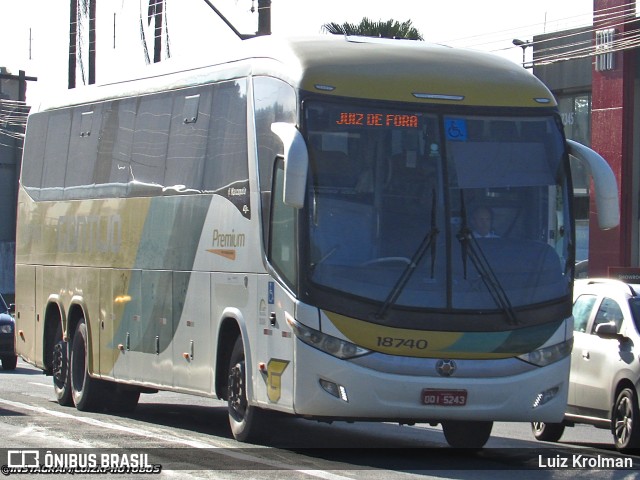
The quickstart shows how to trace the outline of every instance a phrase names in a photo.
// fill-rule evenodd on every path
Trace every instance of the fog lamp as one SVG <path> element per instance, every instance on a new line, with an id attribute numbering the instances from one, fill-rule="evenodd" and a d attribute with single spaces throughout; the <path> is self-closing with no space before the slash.
<path id="1" fill-rule="evenodd" d="M 348 403 L 348 398 L 346 390 L 343 386 L 327 380 L 321 379 L 320 378 L 319 382 L 321 386 L 325 391 L 333 396 L 342 400 Z"/>
<path id="2" fill-rule="evenodd" d="M 539 393 L 534 401 L 532 406 L 534 409 L 547 403 L 553 399 L 558 393 L 560 389 L 559 385 Z"/>

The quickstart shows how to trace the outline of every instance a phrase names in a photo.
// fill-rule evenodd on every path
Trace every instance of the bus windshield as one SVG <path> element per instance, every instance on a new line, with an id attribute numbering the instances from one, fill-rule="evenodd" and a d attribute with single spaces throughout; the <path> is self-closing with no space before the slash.
<path id="1" fill-rule="evenodd" d="M 567 183 L 562 135 L 553 114 L 495 116 L 494 112 L 467 115 L 402 109 L 375 105 L 306 101 L 304 114 L 306 138 L 310 157 L 310 181 L 306 215 L 308 279 L 311 286 L 346 294 L 377 304 L 380 313 L 390 308 L 432 309 L 509 310 L 568 296 L 573 259 Z"/>

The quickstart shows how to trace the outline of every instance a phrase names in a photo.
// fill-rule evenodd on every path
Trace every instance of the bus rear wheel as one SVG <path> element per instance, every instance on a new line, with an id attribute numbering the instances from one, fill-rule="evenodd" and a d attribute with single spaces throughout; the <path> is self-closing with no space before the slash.
<path id="1" fill-rule="evenodd" d="M 228 390 L 227 397 L 229 422 L 233 436 L 237 441 L 254 443 L 262 441 L 268 432 L 267 418 L 267 412 L 249 404 L 246 389 L 247 382 L 244 350 L 242 338 L 238 336 L 231 354 L 228 371 Z"/>
<path id="2" fill-rule="evenodd" d="M 61 406 L 72 406 L 73 404 L 70 381 L 68 356 L 68 343 L 63 340 L 62 327 L 60 323 L 58 323 L 55 334 L 52 361 L 52 367 L 54 391 L 58 402 Z"/>
<path id="3" fill-rule="evenodd" d="M 84 318 L 79 320 L 72 342 L 70 365 L 70 381 L 72 396 L 77 409 L 81 411 L 96 411 L 101 409 L 103 398 L 101 387 L 100 380 L 91 378 L 88 371 L 88 333 Z"/>
<path id="4" fill-rule="evenodd" d="M 447 421 L 442 423 L 443 432 L 448 444 L 453 447 L 460 448 L 465 448 L 478 449 L 483 447 L 489 439 L 491 433 L 493 422 L 487 421 Z"/>

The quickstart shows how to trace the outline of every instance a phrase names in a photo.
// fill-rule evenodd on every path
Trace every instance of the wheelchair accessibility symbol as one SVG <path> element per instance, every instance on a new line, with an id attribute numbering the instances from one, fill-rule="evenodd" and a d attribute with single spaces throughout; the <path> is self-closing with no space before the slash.
<path id="1" fill-rule="evenodd" d="M 445 119 L 445 129 L 446 135 L 448 140 L 455 141 L 467 141 L 467 124 L 465 120 L 457 119 Z"/>

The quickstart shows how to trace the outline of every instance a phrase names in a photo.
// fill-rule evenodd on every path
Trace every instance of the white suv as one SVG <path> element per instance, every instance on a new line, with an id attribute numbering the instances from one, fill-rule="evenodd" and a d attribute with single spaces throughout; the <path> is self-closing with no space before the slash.
<path id="1" fill-rule="evenodd" d="M 600 428 L 610 429 L 613 435 L 616 448 L 622 451 L 640 447 L 640 417 L 638 401 L 638 389 L 640 382 L 640 286 L 609 279 L 585 279 L 575 281 L 573 310 L 574 322 L 574 343 L 572 353 L 568 403 L 564 421 L 558 424 L 536 422 L 532 424 L 533 435 L 539 440 L 555 442 L 559 440 L 566 426 L 572 426 L 577 423 L 590 424 Z"/>

